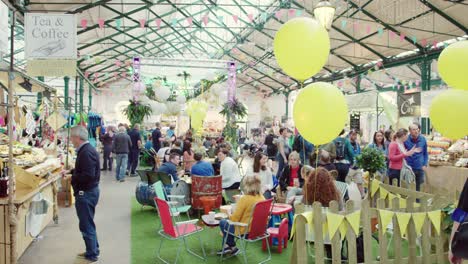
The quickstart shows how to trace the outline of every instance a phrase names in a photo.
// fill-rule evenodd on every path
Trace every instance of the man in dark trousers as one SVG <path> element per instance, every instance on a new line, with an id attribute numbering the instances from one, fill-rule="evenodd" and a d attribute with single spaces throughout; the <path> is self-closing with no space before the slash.
<path id="1" fill-rule="evenodd" d="M 160 128 L 160 123 L 158 122 L 157 121 L 156 126 L 155 130 L 152 133 L 152 139 L 153 147 L 156 152 L 158 152 L 161 147 L 161 142 L 165 140 L 164 139 L 162 136 L 162 134 Z"/>
<path id="2" fill-rule="evenodd" d="M 77 156 L 76 160 L 75 167 L 72 171 L 72 186 L 74 191 L 76 212 L 79 220 L 79 228 L 82 234 L 86 248 L 86 252 L 79 254 L 78 257 L 84 259 L 88 263 L 93 263 L 97 262 L 100 253 L 95 224 L 94 221 L 95 209 L 99 199 L 100 164 L 99 155 L 95 148 L 88 143 L 88 132 L 86 128 L 81 126 L 76 126 L 71 129 L 71 134 L 70 139 L 76 149 Z"/>
<path id="3" fill-rule="evenodd" d="M 135 124 L 132 130 L 127 134 L 129 135 L 131 140 L 132 146 L 129 153 L 129 160 L 127 169 L 129 172 L 129 176 L 137 176 L 136 171 L 137 165 L 138 167 L 138 162 L 140 150 L 142 144 L 140 132 L 140 126 L 139 124 Z"/>

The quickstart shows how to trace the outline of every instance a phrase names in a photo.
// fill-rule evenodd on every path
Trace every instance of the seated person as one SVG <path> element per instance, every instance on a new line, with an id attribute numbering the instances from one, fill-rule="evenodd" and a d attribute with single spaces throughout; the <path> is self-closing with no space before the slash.
<path id="1" fill-rule="evenodd" d="M 215 158 L 217 153 L 216 151 L 218 148 L 217 144 L 216 139 L 212 138 L 211 141 L 211 143 L 208 149 L 207 150 L 207 154 L 209 158 Z"/>
<path id="2" fill-rule="evenodd" d="M 165 141 L 163 143 L 162 141 L 162 146 L 157 153 L 157 155 L 162 162 L 167 162 L 166 157 L 166 152 L 170 149 L 169 144 L 169 142 Z"/>
<path id="3" fill-rule="evenodd" d="M 242 189 L 244 190 L 244 194 L 239 200 L 236 204 L 235 210 L 229 218 L 230 221 L 243 223 L 250 224 L 249 222 L 251 218 L 254 206 L 265 198 L 261 194 L 261 180 L 257 177 L 247 177 L 243 180 Z M 239 235 L 249 231 L 242 227 L 235 227 L 229 224 L 228 220 L 222 219 L 219 226 L 223 235 L 223 241 L 226 240 L 226 246 L 221 250 L 217 252 L 218 255 L 225 254 L 237 255 L 239 253 L 239 249 L 237 248 L 235 243 L 234 236 L 228 234 L 227 232 L 234 233 L 237 235 Z"/>
<path id="4" fill-rule="evenodd" d="M 221 162 L 220 167 L 220 175 L 222 175 L 222 189 L 239 189 L 240 185 L 241 178 L 239 169 L 237 164 L 232 158 L 227 155 L 229 155 L 229 151 L 225 149 L 221 149 L 217 155 L 220 162 Z"/>
<path id="5" fill-rule="evenodd" d="M 231 144 L 232 143 L 227 142 L 225 147 L 229 152 L 229 157 L 234 158 L 232 159 L 237 160 L 238 155 L 236 151 L 237 150 L 234 150 Z"/>
<path id="6" fill-rule="evenodd" d="M 257 152 L 254 157 L 254 161 L 252 165 L 247 168 L 245 176 L 258 176 L 261 181 L 261 185 L 262 193 L 266 199 L 272 198 L 271 191 L 273 188 L 273 175 L 271 167 L 272 166 L 271 162 L 266 154 L 262 152 Z"/>
<path id="7" fill-rule="evenodd" d="M 295 151 L 289 154 L 288 162 L 289 160 L 288 166 L 284 167 L 284 168 L 280 175 L 279 179 L 280 191 L 283 192 L 287 192 L 286 198 L 286 203 L 292 203 L 296 195 L 302 195 L 302 188 L 304 180 L 301 174 L 302 165 L 300 163 L 300 159 L 299 154 Z"/>
<path id="8" fill-rule="evenodd" d="M 199 152 L 195 152 L 194 155 L 195 164 L 191 167 L 191 175 L 204 176 L 214 176 L 214 171 L 213 167 L 211 163 L 206 161 L 203 161 L 203 154 Z"/>
<path id="9" fill-rule="evenodd" d="M 332 163 L 331 162 L 330 154 L 325 150 L 321 150 L 320 153 L 319 167 L 322 167 L 329 171 L 336 170 L 337 170 L 334 164 Z"/>
<path id="10" fill-rule="evenodd" d="M 180 156 L 174 153 L 170 154 L 168 162 L 163 163 L 159 168 L 158 171 L 164 173 L 172 177 L 172 182 L 175 182 L 179 180 L 179 175 L 177 171 L 177 167 L 180 161 Z M 165 185 L 166 191 L 169 191 L 166 193 L 170 193 L 170 190 L 172 186 L 172 184 L 170 185 Z"/>
<path id="11" fill-rule="evenodd" d="M 170 154 L 175 153 L 179 155 L 179 156 L 183 156 L 182 146 L 182 142 L 180 140 L 176 140 L 178 141 L 175 141 L 171 148 L 169 152 Z"/>

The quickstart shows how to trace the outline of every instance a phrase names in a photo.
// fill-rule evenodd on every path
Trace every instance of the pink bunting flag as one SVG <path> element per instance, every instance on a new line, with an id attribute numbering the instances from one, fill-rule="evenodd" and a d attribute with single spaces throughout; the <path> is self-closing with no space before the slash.
<path id="1" fill-rule="evenodd" d="M 436 49 L 437 47 L 438 42 L 439 41 L 435 40 L 433 42 L 433 48 Z"/>
<path id="2" fill-rule="evenodd" d="M 251 14 L 248 14 L 248 18 L 251 23 L 254 21 L 254 17 L 253 14 L 249 13 Z"/>
<path id="3" fill-rule="evenodd" d="M 420 82 L 421 81 L 417 80 L 416 79 L 415 84 L 418 88 L 420 84 Z"/>
<path id="4" fill-rule="evenodd" d="M 382 61 L 378 61 L 376 64 L 376 66 L 381 67 L 383 65 Z"/>
<path id="5" fill-rule="evenodd" d="M 98 78 L 99 77 L 99 73 L 97 72 L 94 73 L 94 78 Z"/>
<path id="6" fill-rule="evenodd" d="M 187 17 L 186 19 L 189 27 L 192 27 L 193 23 L 193 18 L 191 17 Z"/>
<path id="7" fill-rule="evenodd" d="M 369 34 L 371 33 L 371 26 L 368 24 L 366 27 L 366 33 Z"/>
<path id="8" fill-rule="evenodd" d="M 233 48 L 232 51 L 232 53 L 237 54 L 239 53 L 239 49 L 235 48 Z"/>
<path id="9" fill-rule="evenodd" d="M 358 31 L 359 29 L 359 22 L 357 21 L 356 20 L 353 24 L 354 31 Z"/>
<path id="10" fill-rule="evenodd" d="M 289 17 L 294 17 L 296 14 L 296 10 L 294 9 L 289 9 L 288 12 Z"/>
<path id="11" fill-rule="evenodd" d="M 90 74 L 91 73 L 87 71 L 86 70 L 84 74 L 85 78 L 88 78 Z"/>
<path id="12" fill-rule="evenodd" d="M 205 26 L 207 26 L 208 22 L 209 22 L 209 18 L 208 15 L 204 15 L 206 16 L 203 16 L 202 20 Z"/>
<path id="13" fill-rule="evenodd" d="M 80 21 L 81 25 L 81 27 L 84 29 L 88 28 L 87 27 L 87 19 L 81 19 L 81 23 Z"/>
<path id="14" fill-rule="evenodd" d="M 280 19 L 282 15 L 282 11 L 284 10 L 281 9 L 279 10 L 275 13 L 275 17 L 279 20 Z"/>
<path id="15" fill-rule="evenodd" d="M 421 41 L 421 45 L 424 46 L 428 45 L 427 44 L 427 39 L 422 39 Z"/>
<path id="16" fill-rule="evenodd" d="M 236 15 L 234 15 L 232 16 L 235 23 L 238 23 L 238 16 Z"/>
<path id="17" fill-rule="evenodd" d="M 100 29 L 103 29 L 104 27 L 105 20 L 101 18 L 98 19 L 98 24 Z"/>
<path id="18" fill-rule="evenodd" d="M 139 20 L 140 26 L 141 28 L 145 28 L 146 20 L 147 19 L 141 19 Z"/>
<path id="19" fill-rule="evenodd" d="M 118 76 L 118 72 L 114 72 L 113 74 L 114 78 L 117 78 Z"/>
<path id="20" fill-rule="evenodd" d="M 121 75 L 124 79 L 127 75 L 127 73 L 126 72 L 122 72 Z"/>
<path id="21" fill-rule="evenodd" d="M 116 66 L 119 67 L 121 66 L 121 61 L 120 60 L 116 60 L 115 63 Z"/>
<path id="22" fill-rule="evenodd" d="M 403 33 L 401 33 L 400 36 L 400 42 L 401 42 L 405 39 L 406 35 Z"/>
<path id="23" fill-rule="evenodd" d="M 156 19 L 155 22 L 158 29 L 160 29 L 161 23 L 162 20 L 160 19 Z"/>
<path id="24" fill-rule="evenodd" d="M 396 35 L 396 33 L 391 30 L 389 30 L 389 35 L 390 39 L 394 39 Z"/>

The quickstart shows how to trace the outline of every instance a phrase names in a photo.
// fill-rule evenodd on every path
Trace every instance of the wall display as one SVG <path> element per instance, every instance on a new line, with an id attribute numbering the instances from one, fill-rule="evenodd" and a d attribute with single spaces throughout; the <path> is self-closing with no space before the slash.
<path id="1" fill-rule="evenodd" d="M 397 96 L 397 101 L 399 116 L 402 117 L 417 117 L 421 116 L 421 94 L 422 93 L 418 92 L 417 93 L 399 94 Z"/>

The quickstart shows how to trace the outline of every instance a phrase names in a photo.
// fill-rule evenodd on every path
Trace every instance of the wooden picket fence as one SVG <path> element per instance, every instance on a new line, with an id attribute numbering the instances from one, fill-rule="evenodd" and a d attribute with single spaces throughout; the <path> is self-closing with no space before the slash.
<path id="1" fill-rule="evenodd" d="M 387 227 L 381 229 L 382 224 L 379 215 L 379 208 L 394 212 L 418 213 L 439 210 L 446 206 L 454 200 L 441 195 L 414 191 L 414 186 L 407 186 L 410 188 L 403 188 L 380 182 L 380 188 L 384 188 L 391 193 L 406 198 L 406 208 L 400 207 L 401 199 L 393 196 L 390 202 L 388 194 L 385 199 L 381 198 L 378 190 L 371 199 L 372 203 L 367 199 L 362 201 L 360 219 L 360 228 L 364 244 L 364 263 L 393 263 L 397 264 L 408 263 L 447 263 L 447 248 L 449 236 L 440 228 L 439 234 L 433 229 L 431 221 L 426 216 L 419 238 L 417 234 L 415 225 L 413 221 L 409 221 L 405 238 L 403 238 L 395 214 L 392 219 L 393 227 L 393 234 L 389 240 Z M 293 245 L 293 252 L 290 259 L 290 263 L 325 263 L 326 254 L 324 248 L 323 225 L 328 220 L 320 203 L 316 202 L 311 206 L 298 205 L 296 209 L 295 224 L 295 231 Z M 348 258 L 345 263 L 357 263 L 357 257 L 356 236 L 349 222 L 345 221 L 347 226 L 346 234 Z M 332 258 L 332 263 L 342 263 L 342 242 L 339 231 L 331 238 Z M 355 212 L 353 201 L 348 201 L 345 206 L 345 211 L 341 214 L 348 215 Z M 308 224 L 313 229 L 314 241 L 306 241 L 306 230 Z M 338 214 L 338 203 L 334 201 L 330 203 L 329 212 Z M 308 223 L 306 217 L 300 213 L 305 211 L 312 211 L 312 224 Z M 406 240 L 408 254 L 403 257 L 402 244 Z M 372 243 L 378 243 L 378 250 L 377 257 L 373 254 Z M 388 256 L 387 247 L 392 247 L 394 252 L 393 256 Z M 377 229 L 378 235 L 373 237 L 372 230 Z M 312 251 L 310 247 L 314 247 L 314 254 L 308 253 Z"/>

